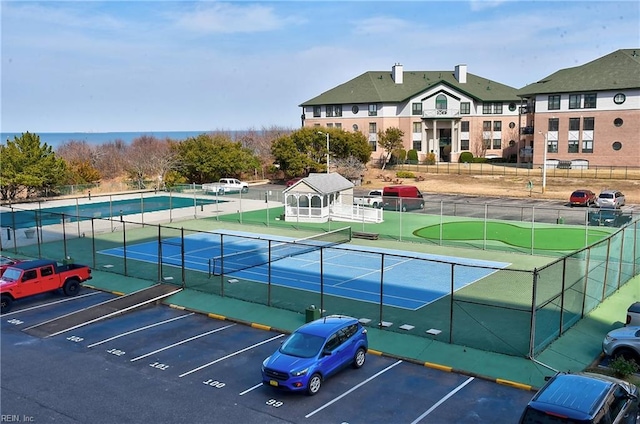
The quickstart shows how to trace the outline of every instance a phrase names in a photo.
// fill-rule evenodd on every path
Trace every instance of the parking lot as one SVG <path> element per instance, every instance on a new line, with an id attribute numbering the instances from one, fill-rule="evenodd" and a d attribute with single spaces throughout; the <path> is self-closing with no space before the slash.
<path id="1" fill-rule="evenodd" d="M 312 397 L 284 392 L 262 385 L 260 371 L 261 361 L 275 350 L 287 335 L 280 333 L 215 319 L 162 305 L 154 305 L 44 339 L 31 336 L 22 331 L 32 326 L 110 299 L 114 295 L 85 288 L 78 297 L 66 298 L 58 294 L 44 294 L 16 304 L 13 312 L 2 316 L 2 417 L 19 417 L 21 421 L 74 423 L 95 422 L 139 422 L 310 423 L 474 423 L 517 422 L 521 412 L 534 393 L 469 376 L 437 370 L 394 358 L 369 354 L 365 366 L 359 370 L 347 369 L 326 381 L 318 394 Z"/>

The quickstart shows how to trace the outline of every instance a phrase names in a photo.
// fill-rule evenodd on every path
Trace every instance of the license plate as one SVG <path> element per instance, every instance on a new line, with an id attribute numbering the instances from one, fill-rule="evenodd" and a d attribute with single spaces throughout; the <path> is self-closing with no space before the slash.
<path id="1" fill-rule="evenodd" d="M 272 386 L 276 386 L 276 388 L 279 384 L 278 381 L 274 380 L 270 380 L 269 383 Z"/>

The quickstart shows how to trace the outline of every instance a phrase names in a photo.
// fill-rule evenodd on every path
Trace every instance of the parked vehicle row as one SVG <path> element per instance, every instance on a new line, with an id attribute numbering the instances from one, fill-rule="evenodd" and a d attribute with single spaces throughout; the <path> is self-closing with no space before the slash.
<path id="1" fill-rule="evenodd" d="M 358 205 L 376 208 L 382 208 L 386 210 L 399 211 L 405 212 L 409 210 L 416 210 L 424 208 L 424 200 L 423 195 L 419 189 L 415 186 L 407 185 L 395 185 L 391 186 L 386 186 L 381 190 L 372 190 L 366 196 L 354 197 L 353 204 Z"/>
<path id="2" fill-rule="evenodd" d="M 618 209 L 625 205 L 625 198 L 624 194 L 617 190 L 604 190 L 597 196 L 593 191 L 586 189 L 579 189 L 572 192 L 569 199 L 569 203 L 571 207 L 576 206 L 584 206 L 586 207 L 594 205 L 603 208 L 609 208 Z"/>

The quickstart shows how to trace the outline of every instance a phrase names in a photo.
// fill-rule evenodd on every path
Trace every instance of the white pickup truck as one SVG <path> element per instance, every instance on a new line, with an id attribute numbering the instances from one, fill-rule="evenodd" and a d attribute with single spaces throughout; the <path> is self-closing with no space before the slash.
<path id="1" fill-rule="evenodd" d="M 367 195 L 359 197 L 354 196 L 353 202 L 355 206 L 356 205 L 366 206 L 376 208 L 381 208 L 383 205 L 382 190 L 371 190 Z"/>
<path id="2" fill-rule="evenodd" d="M 241 193 L 246 193 L 250 190 L 247 182 L 243 182 L 237 179 L 233 178 L 222 178 L 216 183 L 210 183 L 202 185 L 202 190 L 206 193 L 222 194 Z"/>

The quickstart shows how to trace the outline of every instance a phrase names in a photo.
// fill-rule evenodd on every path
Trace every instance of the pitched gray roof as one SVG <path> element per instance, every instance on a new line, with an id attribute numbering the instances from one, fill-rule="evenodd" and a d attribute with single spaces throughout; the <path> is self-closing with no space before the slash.
<path id="1" fill-rule="evenodd" d="M 329 90 L 301 104 L 300 106 L 354 103 L 393 103 L 402 102 L 438 84 L 444 84 L 450 86 L 453 90 L 464 93 L 479 101 L 518 101 L 517 89 L 468 73 L 466 83 L 458 83 L 452 71 L 403 71 L 403 84 L 397 84 L 393 81 L 391 71 L 369 71 L 347 82 Z"/>
<path id="2" fill-rule="evenodd" d="M 324 194 L 337 192 L 355 187 L 353 183 L 337 173 L 311 173 L 309 176 L 303 179 L 305 183 L 315 190 L 316 192 Z"/>
<path id="3" fill-rule="evenodd" d="M 525 97 L 537 94 L 595 91 L 640 88 L 640 48 L 635 49 L 621 49 L 580 66 L 560 70 L 535 83 L 526 86 L 518 90 L 518 95 Z"/>

